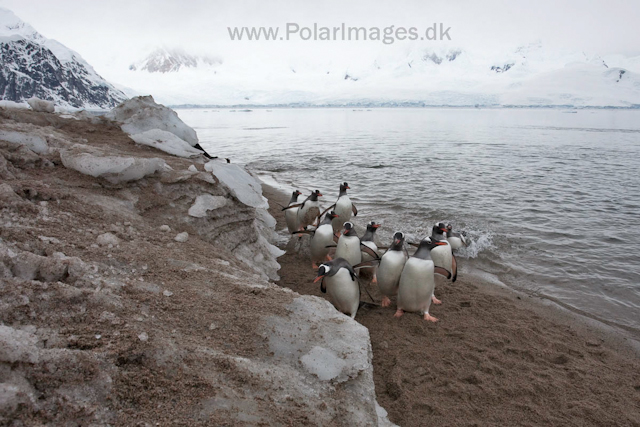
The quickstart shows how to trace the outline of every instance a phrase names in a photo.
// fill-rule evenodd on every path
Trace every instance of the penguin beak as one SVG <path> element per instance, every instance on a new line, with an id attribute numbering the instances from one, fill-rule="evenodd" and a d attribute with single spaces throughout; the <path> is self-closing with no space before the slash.
<path id="1" fill-rule="evenodd" d="M 394 241 L 394 245 L 395 244 L 397 245 L 401 243 L 401 240 L 397 239 L 395 239 Z"/>
<path id="2" fill-rule="evenodd" d="M 342 234 L 345 235 L 347 234 L 349 230 L 345 229 L 345 231 L 344 229 Z"/>
<path id="3" fill-rule="evenodd" d="M 321 276 L 317 276 L 314 280 L 313 282 L 315 283 L 320 280 L 324 278 L 325 275 L 319 275 Z"/>
<path id="4" fill-rule="evenodd" d="M 344 187 L 347 189 L 350 189 L 350 187 L 348 186 Z"/>
<path id="5" fill-rule="evenodd" d="M 447 243 L 442 241 L 437 241 L 432 243 L 436 244 L 434 245 L 442 246 L 447 245 Z"/>
<path id="6" fill-rule="evenodd" d="M 382 225 L 380 224 L 375 224 L 371 226 L 374 228 L 378 228 Z"/>
<path id="7" fill-rule="evenodd" d="M 318 197 L 322 197 L 323 195 L 320 193 L 317 194 Z"/>

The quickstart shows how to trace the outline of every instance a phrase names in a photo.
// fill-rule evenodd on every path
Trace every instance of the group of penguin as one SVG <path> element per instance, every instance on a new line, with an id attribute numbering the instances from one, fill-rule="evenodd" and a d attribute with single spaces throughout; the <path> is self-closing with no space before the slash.
<path id="1" fill-rule="evenodd" d="M 288 231 L 294 235 L 307 234 L 311 236 L 310 249 L 312 268 L 317 269 L 317 276 L 314 282 L 321 281 L 321 291 L 328 294 L 331 301 L 337 310 L 354 318 L 360 305 L 360 280 L 368 280 L 372 283 L 376 283 L 383 297 L 381 304 L 385 308 L 391 305 L 390 297 L 397 295 L 397 310 L 394 317 L 400 317 L 406 312 L 418 312 L 425 320 L 436 322 L 436 318 L 428 314 L 431 303 L 442 304 L 434 295 L 436 273 L 455 282 L 457 277 L 457 262 L 453 251 L 467 245 L 465 233 L 454 232 L 450 224 L 438 223 L 432 227 L 432 235 L 423 239 L 419 244 L 406 242 L 418 249 L 410 257 L 405 245 L 405 235 L 401 232 L 395 232 L 390 247 L 378 247 L 374 241 L 375 234 L 380 225 L 372 221 L 368 223 L 365 234 L 359 238 L 351 220 L 352 215 L 357 216 L 358 212 L 347 193 L 350 188 L 345 181 L 341 186 L 337 201 L 321 213 L 319 198 L 323 195 L 316 189 L 302 202 L 297 201 L 302 192 L 297 190 L 293 192 L 288 206 L 283 207 Z M 333 258 L 328 254 L 335 247 L 335 254 Z M 386 250 L 381 257 L 381 250 Z"/>

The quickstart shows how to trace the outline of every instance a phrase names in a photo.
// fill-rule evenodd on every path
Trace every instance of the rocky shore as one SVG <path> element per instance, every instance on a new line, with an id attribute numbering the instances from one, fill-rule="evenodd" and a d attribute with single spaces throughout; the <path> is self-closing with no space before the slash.
<path id="1" fill-rule="evenodd" d="M 365 327 L 335 311 L 328 301 L 301 295 L 276 285 L 279 249 L 272 245 L 275 220 L 268 214 L 258 181 L 239 166 L 202 157 L 182 158 L 136 142 L 121 130 L 121 123 L 83 113 L 63 115 L 19 109 L 0 109 L 0 425 L 185 425 L 366 425 L 385 424 L 384 411 L 376 404 L 369 333 Z"/>

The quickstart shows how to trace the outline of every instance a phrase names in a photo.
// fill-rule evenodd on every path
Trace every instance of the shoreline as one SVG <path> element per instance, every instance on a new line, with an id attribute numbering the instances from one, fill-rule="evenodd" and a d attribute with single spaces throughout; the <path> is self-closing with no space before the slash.
<path id="1" fill-rule="evenodd" d="M 545 297 L 529 295 L 511 288 L 462 277 L 454 284 L 438 280 L 435 295 L 443 301 L 443 305 L 434 307 L 431 313 L 441 320 L 434 325 L 408 313 L 400 319 L 393 319 L 394 309 L 363 305 L 355 319 L 369 329 L 373 351 L 374 378 L 378 402 L 387 410 L 391 421 L 404 426 L 422 425 L 428 418 L 430 425 L 468 425 L 470 420 L 505 424 L 637 425 L 640 418 L 640 345 L 632 333 L 583 316 Z M 277 260 L 281 264 L 279 284 L 300 293 L 325 297 L 313 283 L 314 274 L 304 253 L 293 252 L 289 251 Z M 285 204 L 289 197 L 280 189 L 263 183 L 263 193 L 269 200 L 278 231 L 284 228 L 283 215 L 276 203 Z M 370 291 L 377 301 L 376 289 L 369 287 Z"/>

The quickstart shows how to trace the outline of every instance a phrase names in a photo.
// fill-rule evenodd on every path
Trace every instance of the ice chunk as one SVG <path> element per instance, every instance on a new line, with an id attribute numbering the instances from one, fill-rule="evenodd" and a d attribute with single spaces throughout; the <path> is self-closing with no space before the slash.
<path id="1" fill-rule="evenodd" d="M 26 101 L 33 110 L 37 112 L 41 112 L 54 113 L 55 109 L 55 105 L 54 102 L 40 99 L 36 97 L 32 97 Z"/>
<path id="2" fill-rule="evenodd" d="M 200 150 L 194 148 L 187 142 L 170 132 L 158 129 L 152 129 L 141 133 L 135 134 L 130 136 L 136 143 L 149 146 L 163 151 L 176 156 L 188 158 L 192 157 L 196 157 L 204 153 Z"/>
<path id="3" fill-rule="evenodd" d="M 26 133 L 15 131 L 0 130 L 0 139 L 11 143 L 20 145 L 24 145 L 31 150 L 42 155 L 48 151 L 48 145 L 46 140 L 40 136 Z"/>
<path id="4" fill-rule="evenodd" d="M 257 208 L 268 208 L 268 202 L 262 195 L 262 188 L 260 182 L 239 166 L 234 164 L 230 164 L 214 160 L 205 164 L 205 170 L 212 172 L 221 183 L 226 186 L 239 201 L 249 206 Z"/>
<path id="5" fill-rule="evenodd" d="M 226 197 L 218 196 L 214 196 L 210 194 L 204 194 L 198 196 L 188 212 L 189 216 L 201 218 L 206 216 L 208 210 L 214 210 L 222 207 L 226 205 L 227 201 Z"/>
<path id="6" fill-rule="evenodd" d="M 107 117 L 113 120 L 121 123 L 121 127 L 123 131 L 131 135 L 139 134 L 154 129 L 159 129 L 172 133 L 192 146 L 195 146 L 198 142 L 197 134 L 194 130 L 183 122 L 173 110 L 155 102 L 152 96 L 138 96 L 125 101 L 123 103 L 111 110 Z"/>
<path id="7" fill-rule="evenodd" d="M 61 150 L 61 159 L 64 166 L 90 176 L 104 178 L 113 183 L 116 183 L 137 180 L 164 169 L 165 163 L 162 159 L 156 158 L 141 158 L 110 156 L 97 156 L 87 153 L 75 153 L 70 150 Z"/>

